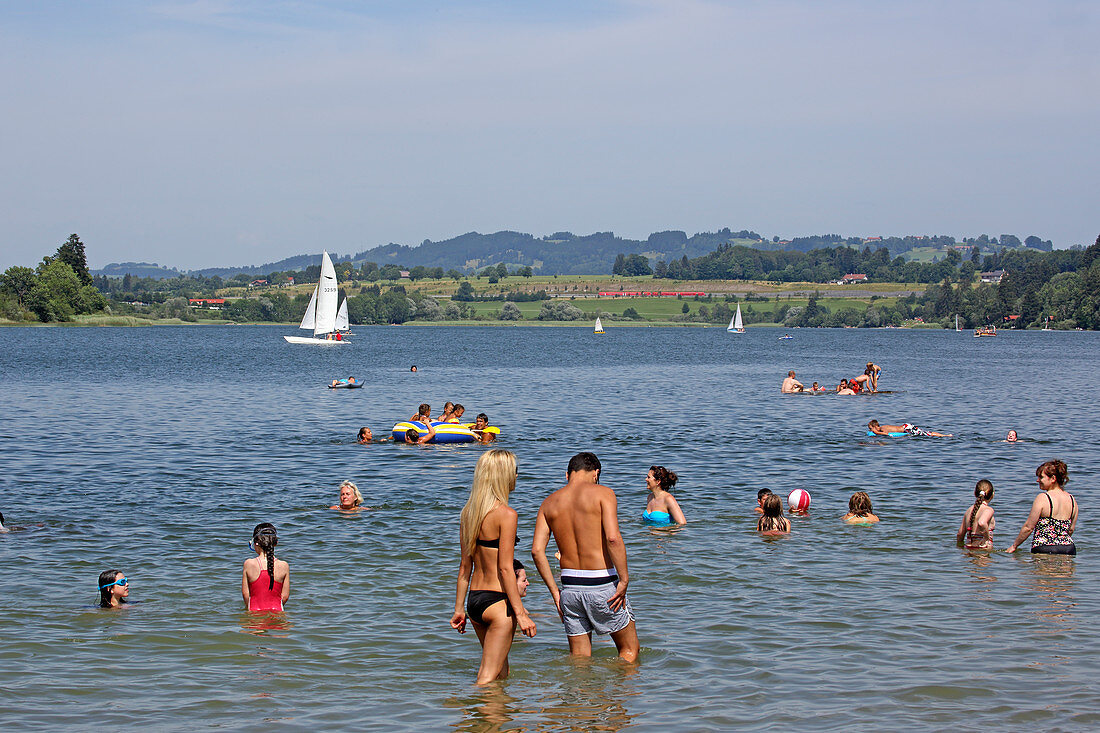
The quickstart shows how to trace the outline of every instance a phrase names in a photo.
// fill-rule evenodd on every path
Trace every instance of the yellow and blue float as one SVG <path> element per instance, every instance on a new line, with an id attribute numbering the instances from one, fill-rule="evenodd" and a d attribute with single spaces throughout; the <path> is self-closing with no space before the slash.
<path id="1" fill-rule="evenodd" d="M 477 433 L 472 430 L 473 423 L 463 424 L 440 422 L 433 421 L 431 425 L 435 430 L 434 443 L 456 443 L 475 442 L 479 439 Z M 429 431 L 428 425 L 419 421 L 404 421 L 396 424 L 392 430 L 392 437 L 395 442 L 405 442 L 405 434 L 410 429 L 415 429 L 421 437 L 427 435 Z M 499 435 L 499 428 L 490 426 L 485 429 Z"/>

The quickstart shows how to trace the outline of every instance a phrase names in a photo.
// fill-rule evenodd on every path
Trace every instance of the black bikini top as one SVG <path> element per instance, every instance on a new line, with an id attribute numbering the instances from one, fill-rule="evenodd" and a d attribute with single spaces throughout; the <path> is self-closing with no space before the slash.
<path id="1" fill-rule="evenodd" d="M 480 538 L 476 540 L 476 545 L 484 547 L 491 548 L 499 549 L 499 545 L 500 537 L 490 540 L 484 540 L 480 539 Z M 517 534 L 515 541 L 518 543 L 520 538 Z"/>

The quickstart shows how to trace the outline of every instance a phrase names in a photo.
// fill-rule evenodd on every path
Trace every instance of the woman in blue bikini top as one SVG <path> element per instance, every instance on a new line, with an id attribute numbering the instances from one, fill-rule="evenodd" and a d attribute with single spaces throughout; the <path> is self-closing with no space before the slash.
<path id="1" fill-rule="evenodd" d="M 678 503 L 669 491 L 674 486 L 678 479 L 677 475 L 662 466 L 651 466 L 646 478 L 646 483 L 649 494 L 646 508 L 643 514 L 643 519 L 646 523 L 655 525 L 686 524 L 686 519 Z"/>

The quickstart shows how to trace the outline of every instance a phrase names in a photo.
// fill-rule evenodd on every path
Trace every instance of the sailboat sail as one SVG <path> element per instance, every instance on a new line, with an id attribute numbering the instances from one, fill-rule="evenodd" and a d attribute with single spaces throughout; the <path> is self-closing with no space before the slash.
<path id="1" fill-rule="evenodd" d="M 601 334 L 605 333 L 604 328 L 603 330 L 601 319 L 597 317 L 594 327 L 594 334 Z"/>
<path id="2" fill-rule="evenodd" d="M 335 329 L 338 293 L 335 269 L 328 254 L 324 250 L 322 258 L 320 277 L 316 292 L 316 312 L 314 330 L 314 336 L 332 333 Z"/>
<path id="3" fill-rule="evenodd" d="M 959 326 L 959 318 L 957 313 L 955 316 L 955 330 L 956 332 L 960 332 L 961 330 Z"/>
<path id="4" fill-rule="evenodd" d="M 345 297 L 341 304 L 335 320 L 335 331 L 347 331 L 350 329 L 348 316 L 347 303 L 347 298 Z"/>
<path id="5" fill-rule="evenodd" d="M 299 327 L 301 329 L 313 330 L 315 323 L 316 297 L 317 293 L 316 288 L 313 292 L 309 303 L 306 309 Z"/>
<path id="6" fill-rule="evenodd" d="M 741 310 L 739 304 L 738 304 L 735 316 L 731 320 L 727 330 L 729 332 L 743 333 L 744 330 Z"/>

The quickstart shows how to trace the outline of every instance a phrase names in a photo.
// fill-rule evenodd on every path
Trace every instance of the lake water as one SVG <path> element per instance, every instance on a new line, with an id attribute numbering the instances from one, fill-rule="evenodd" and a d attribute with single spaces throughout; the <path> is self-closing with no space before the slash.
<path id="1" fill-rule="evenodd" d="M 784 342 L 772 328 L 731 336 L 722 329 L 613 328 L 600 337 L 583 328 L 363 327 L 353 344 L 332 348 L 287 345 L 288 327 L 171 327 L 135 329 L 0 328 L 0 508 L 16 531 L 0 536 L 0 724 L 25 730 L 153 729 L 618 730 L 898 730 L 917 729 L 1084 730 L 1100 724 L 1098 572 L 1089 520 L 1099 463 L 1097 405 L 1090 382 L 1100 353 L 1100 333 L 1012 332 L 991 340 L 941 331 L 801 330 Z M 521 547 L 529 548 L 536 508 L 562 482 L 570 455 L 592 449 L 604 463 L 603 481 L 617 491 L 642 654 L 637 667 L 621 666 L 606 639 L 590 661 L 572 661 L 550 597 L 534 572 L 528 600 L 539 635 L 514 643 L 509 681 L 480 690 L 473 683 L 481 651 L 472 632 L 459 637 L 449 627 L 458 557 L 457 521 L 481 446 L 356 445 L 361 424 L 383 434 L 427 400 L 436 412 L 448 398 L 488 414 L 521 465 L 513 506 L 519 511 Z M 997 548 L 1011 544 L 1036 493 L 1034 467 L 1052 456 L 1066 460 L 1082 510 L 1076 559 L 964 552 L 953 538 L 978 478 L 996 485 Z M 291 565 L 292 595 L 283 619 L 248 616 L 240 607 L 240 571 L 255 522 L 277 524 L 280 556 Z M 763 539 L 754 532 L 756 490 L 809 489 L 814 505 L 786 539 Z M 649 465 L 664 464 L 681 476 L 676 492 L 690 523 L 680 531 L 654 530 L 640 524 Z M 780 395 L 785 371 L 832 386 L 871 359 L 883 366 L 880 388 L 894 393 L 855 397 Z M 128 573 L 134 605 L 121 613 L 95 610 L 97 573 L 112 566 Z M 872 418 L 944 430 L 956 438 L 871 440 L 863 427 Z M 882 524 L 855 528 L 839 520 L 853 490 L 868 490 Z M 350 516 L 327 510 L 345 477 L 358 483 L 374 510 Z M 360 391 L 327 390 L 327 381 L 352 374 L 367 381 Z M 1009 427 L 1020 431 L 1022 443 L 1000 443 Z"/>

